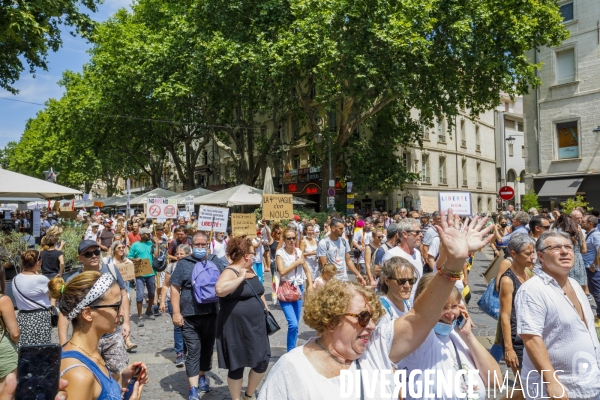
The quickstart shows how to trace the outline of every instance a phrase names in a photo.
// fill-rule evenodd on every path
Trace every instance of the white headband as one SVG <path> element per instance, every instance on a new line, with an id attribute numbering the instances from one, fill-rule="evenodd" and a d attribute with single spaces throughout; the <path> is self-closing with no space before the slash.
<path id="1" fill-rule="evenodd" d="M 81 302 L 70 312 L 67 318 L 70 321 L 77 317 L 82 310 L 89 305 L 102 296 L 110 287 L 114 282 L 114 277 L 109 273 L 104 274 L 97 280 Z"/>

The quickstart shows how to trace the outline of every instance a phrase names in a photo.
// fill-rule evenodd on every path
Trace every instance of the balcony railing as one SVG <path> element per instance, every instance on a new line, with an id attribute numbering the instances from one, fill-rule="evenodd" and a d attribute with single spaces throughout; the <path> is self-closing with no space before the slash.
<path id="1" fill-rule="evenodd" d="M 423 176 L 421 179 L 422 182 L 426 183 L 430 183 L 430 177 Z"/>
<path id="2" fill-rule="evenodd" d="M 443 185 L 447 184 L 447 178 L 444 178 L 440 177 L 440 184 L 445 184 Z"/>
<path id="3" fill-rule="evenodd" d="M 480 149 L 480 144 L 476 144 L 476 151 L 478 152 L 482 151 Z"/>
<path id="4" fill-rule="evenodd" d="M 462 184 L 464 187 L 468 186 L 468 184 L 467 180 L 463 180 L 462 183 Z"/>
<path id="5" fill-rule="evenodd" d="M 438 135 L 438 142 L 442 143 L 446 143 L 446 137 L 443 135 Z"/>

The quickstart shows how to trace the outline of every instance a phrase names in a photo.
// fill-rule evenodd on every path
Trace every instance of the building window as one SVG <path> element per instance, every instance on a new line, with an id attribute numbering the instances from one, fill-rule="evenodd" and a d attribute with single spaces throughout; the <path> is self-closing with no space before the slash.
<path id="1" fill-rule="evenodd" d="M 335 132 L 337 129 L 337 116 L 335 111 L 333 111 L 328 113 L 328 124 L 330 131 L 331 132 Z"/>
<path id="2" fill-rule="evenodd" d="M 421 176 L 422 182 L 430 183 L 429 162 L 429 156 L 424 154 L 423 156 L 422 154 L 422 167 Z"/>
<path id="3" fill-rule="evenodd" d="M 509 157 L 513 157 L 514 153 L 514 147 L 513 143 L 509 143 L 508 146 L 508 151 Z"/>
<path id="4" fill-rule="evenodd" d="M 477 201 L 477 211 L 478 213 L 482 212 L 481 205 L 481 198 L 478 198 Z"/>
<path id="5" fill-rule="evenodd" d="M 444 157 L 440 157 L 439 160 L 439 174 L 440 184 L 447 184 L 446 163 L 445 165 L 446 158 Z"/>
<path id="6" fill-rule="evenodd" d="M 526 146 L 522 145 L 522 156 L 520 157 L 525 158 L 525 147 Z"/>
<path id="7" fill-rule="evenodd" d="M 294 118 L 292 122 L 292 128 L 293 134 L 292 141 L 296 142 L 300 140 L 300 124 L 298 119 L 296 118 Z"/>
<path id="8" fill-rule="evenodd" d="M 421 124 L 421 128 L 423 137 L 423 140 L 429 140 L 429 131 L 428 127 L 424 124 Z"/>
<path id="9" fill-rule="evenodd" d="M 501 182 L 502 178 L 502 169 L 500 168 L 498 168 L 496 169 L 497 173 L 497 182 Z"/>
<path id="10" fill-rule="evenodd" d="M 445 143 L 446 141 L 446 139 L 443 126 L 443 119 L 441 118 L 440 117 L 437 121 L 437 126 L 438 142 Z"/>
<path id="11" fill-rule="evenodd" d="M 410 153 L 404 152 L 402 156 L 403 156 L 403 165 L 406 171 L 409 171 L 410 169 L 411 164 L 410 163 Z"/>
<path id="12" fill-rule="evenodd" d="M 560 6 L 560 13 L 563 18 L 563 22 L 573 21 L 574 17 L 574 7 L 573 2 L 569 2 L 564 4 Z"/>
<path id="13" fill-rule="evenodd" d="M 561 123 L 556 125 L 557 132 L 558 152 L 558 159 L 562 159 L 579 158 L 579 141 L 577 121 L 570 121 L 572 122 Z"/>
<path id="14" fill-rule="evenodd" d="M 292 169 L 299 169 L 300 167 L 300 155 L 294 155 L 292 161 Z"/>
<path id="15" fill-rule="evenodd" d="M 478 162 L 476 170 L 477 180 L 477 186 L 478 188 L 482 188 L 482 181 L 481 170 L 481 166 Z"/>
<path id="16" fill-rule="evenodd" d="M 309 159 L 310 165 L 311 166 L 319 166 L 318 158 L 316 153 L 312 153 L 314 154 L 311 154 Z"/>
<path id="17" fill-rule="evenodd" d="M 460 128 L 461 138 L 461 145 L 462 147 L 466 147 L 466 125 L 464 120 L 461 120 Z"/>
<path id="18" fill-rule="evenodd" d="M 479 126 L 476 126 L 475 129 L 475 135 L 476 147 L 476 151 L 480 152 L 481 151 L 480 144 L 480 130 Z"/>
<path id="19" fill-rule="evenodd" d="M 467 164 L 466 160 L 463 160 L 462 163 L 462 178 L 463 180 L 462 185 L 466 187 L 468 185 L 467 170 Z"/>
<path id="20" fill-rule="evenodd" d="M 489 212 L 493 210 L 492 207 L 492 201 L 491 197 L 488 197 L 487 207 L 487 211 Z"/>
<path id="21" fill-rule="evenodd" d="M 507 182 L 510 183 L 510 182 L 515 183 L 516 181 L 516 172 L 512 169 L 511 168 L 508 172 L 507 177 Z"/>
<path id="22" fill-rule="evenodd" d="M 522 122 L 518 122 L 517 125 L 517 131 L 522 132 L 524 131 L 524 126 Z"/>
<path id="23" fill-rule="evenodd" d="M 574 48 L 570 48 L 556 53 L 556 83 L 559 84 L 571 82 L 575 81 L 575 57 Z"/>

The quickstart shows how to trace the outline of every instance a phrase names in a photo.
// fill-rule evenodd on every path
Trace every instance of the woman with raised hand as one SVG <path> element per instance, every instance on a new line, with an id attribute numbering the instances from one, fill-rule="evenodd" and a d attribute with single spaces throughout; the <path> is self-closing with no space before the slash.
<path id="1" fill-rule="evenodd" d="M 478 216 L 463 230 L 456 229 L 460 221 L 450 210 L 448 215 L 441 213 L 441 226 L 436 226 L 447 253 L 447 260 L 409 311 L 404 316 L 376 327 L 377 320 L 385 313 L 377 296 L 371 291 L 355 283 L 332 280 L 322 288 L 308 295 L 305 303 L 304 318 L 307 325 L 317 331 L 319 337 L 314 339 L 282 356 L 272 369 L 260 392 L 259 400 L 274 399 L 296 399 L 327 400 L 340 397 L 342 386 L 340 375 L 344 371 L 350 371 L 346 378 L 355 377 L 359 369 L 371 378 L 368 386 L 375 389 L 367 392 L 367 388 L 359 383 L 346 381 L 346 386 L 351 398 L 360 398 L 362 391 L 363 398 L 382 399 L 398 398 L 398 393 L 394 393 L 393 373 L 388 368 L 389 363 L 397 363 L 415 351 L 426 339 L 436 324 L 454 287 L 454 283 L 460 276 L 464 262 L 470 252 L 482 249 L 493 237 L 483 238 L 493 227 L 483 229 L 486 219 L 480 222 Z"/>
<path id="2" fill-rule="evenodd" d="M 60 277 L 53 278 L 48 285 L 51 297 L 56 299 L 59 310 L 73 323 L 73 335 L 62 349 L 61 376 L 69 382 L 66 391 L 70 398 L 81 400 L 113 400 L 120 399 L 134 373 L 140 368 L 141 372 L 138 380 L 133 387 L 130 399 L 135 400 L 140 399 L 144 385 L 148 382 L 147 368 L 142 362 L 136 362 L 123 369 L 121 376 L 114 376 L 110 374 L 98 350 L 98 342 L 103 335 L 115 332 L 122 320 L 121 309 L 121 290 L 111 274 L 104 274 L 94 271 L 88 271 L 78 275 L 67 283 Z"/>

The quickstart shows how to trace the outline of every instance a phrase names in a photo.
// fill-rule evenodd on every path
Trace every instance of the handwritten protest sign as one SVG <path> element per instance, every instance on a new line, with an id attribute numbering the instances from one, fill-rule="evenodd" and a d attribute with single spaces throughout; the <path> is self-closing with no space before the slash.
<path id="1" fill-rule="evenodd" d="M 438 211 L 438 199 L 437 197 L 433 197 L 421 196 L 420 199 L 421 203 L 422 211 L 428 213 L 432 213 L 436 211 Z"/>
<path id="2" fill-rule="evenodd" d="M 142 259 L 138 261 L 133 260 L 134 266 L 134 273 L 135 277 L 141 277 L 141 276 L 154 274 L 154 272 L 150 264 L 150 263 L 149 259 Z"/>
<path id="3" fill-rule="evenodd" d="M 272 220 L 293 219 L 293 210 L 292 195 L 287 194 L 279 195 L 272 194 L 263 195 L 263 218 L 266 220 Z"/>
<path id="4" fill-rule="evenodd" d="M 245 235 L 253 237 L 256 235 L 257 228 L 256 227 L 256 214 L 244 214 L 234 213 L 231 220 L 232 226 L 232 230 L 233 236 L 238 236 Z"/>
<path id="5" fill-rule="evenodd" d="M 147 211 L 148 217 L 153 219 L 162 218 L 176 218 L 178 212 L 177 199 L 155 198 L 147 198 Z"/>
<path id="6" fill-rule="evenodd" d="M 228 208 L 217 207 L 202 205 L 201 204 L 198 216 L 198 230 L 211 230 L 211 226 L 215 232 L 226 232 L 229 210 Z"/>
<path id="7" fill-rule="evenodd" d="M 448 209 L 452 209 L 454 213 L 463 216 L 472 216 L 472 201 L 470 192 L 441 192 L 438 194 L 439 204 L 439 210 L 448 211 Z"/>
<path id="8" fill-rule="evenodd" d="M 116 266 L 120 273 L 124 281 L 128 281 L 133 279 L 136 277 L 135 272 L 134 264 L 132 263 L 125 263 L 123 264 L 117 264 Z"/>

